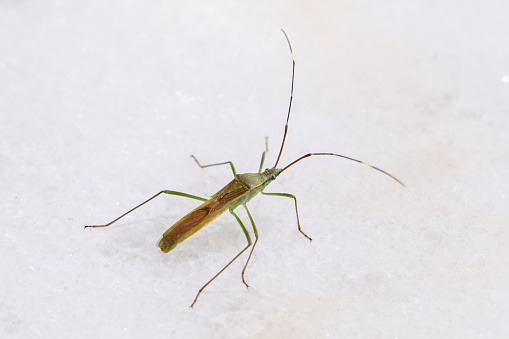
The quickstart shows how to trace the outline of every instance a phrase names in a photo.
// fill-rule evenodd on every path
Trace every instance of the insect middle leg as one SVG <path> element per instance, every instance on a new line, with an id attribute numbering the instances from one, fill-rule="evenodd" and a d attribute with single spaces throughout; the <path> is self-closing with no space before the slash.
<path id="1" fill-rule="evenodd" d="M 203 168 L 215 166 L 229 164 L 231 168 L 234 175 L 235 177 L 236 175 L 236 171 L 234 166 L 232 162 L 230 161 L 205 165 L 202 165 L 194 155 L 191 155 L 191 156 L 195 161 L 198 165 L 199 167 Z"/>
<path id="2" fill-rule="evenodd" d="M 163 190 L 147 200 L 128 211 L 112 221 L 108 223 L 103 225 L 99 225 L 85 226 L 85 228 L 102 227 L 107 227 L 111 225 L 123 217 L 152 200 L 154 199 L 161 194 L 165 193 L 163 194 L 175 195 L 189 198 L 202 201 L 208 201 L 208 199 L 203 198 L 185 193 L 175 191 L 167 190 Z"/>
<path id="3" fill-rule="evenodd" d="M 265 195 L 275 196 L 279 196 L 286 197 L 294 199 L 295 203 L 295 207 L 297 220 L 298 228 L 299 232 L 300 232 L 307 238 L 311 241 L 313 240 L 303 232 L 301 228 L 298 214 L 297 201 L 296 197 L 294 195 L 287 193 L 267 193 L 262 191 L 261 193 Z"/>
<path id="4" fill-rule="evenodd" d="M 248 258 L 245 264 L 241 274 L 243 283 L 249 288 L 249 285 L 245 282 L 244 275 L 249 262 L 254 250 L 258 240 L 258 234 L 257 229 L 254 222 L 249 210 L 248 209 L 246 204 L 243 204 L 244 209 L 245 208 L 253 228 L 254 233 L 255 237 L 255 241 L 253 245 Z"/>
<path id="5" fill-rule="evenodd" d="M 243 253 L 250 247 L 252 243 L 251 239 L 247 230 L 240 219 L 235 212 L 231 209 L 230 208 L 230 213 L 234 216 L 240 225 L 247 239 L 248 243 L 248 245 L 243 249 L 227 264 L 213 277 L 204 285 L 201 287 L 196 296 L 193 302 L 190 307 L 193 308 L 193 307 L 202 291 L 214 280 L 231 264 Z M 252 222 L 252 219 L 248 211 L 248 214 Z M 257 231 L 255 234 L 257 238 Z M 245 282 L 243 283 L 247 286 L 248 286 Z M 242 277 L 243 281 L 244 281 L 244 278 Z M 242 275 L 244 272 L 243 270 Z M 253 225 L 254 227 L 254 222 Z M 245 271 L 245 266 L 244 269 Z"/>

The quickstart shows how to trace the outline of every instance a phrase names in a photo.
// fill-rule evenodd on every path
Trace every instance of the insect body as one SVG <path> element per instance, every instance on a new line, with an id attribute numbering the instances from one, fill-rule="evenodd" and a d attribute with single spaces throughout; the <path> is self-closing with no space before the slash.
<path id="1" fill-rule="evenodd" d="M 252 245 L 251 237 L 241 220 L 234 211 L 238 206 L 243 206 L 247 213 L 255 235 L 255 241 L 242 272 L 242 282 L 249 287 L 244 278 L 245 271 L 258 240 L 258 232 L 250 212 L 246 204 L 255 196 L 260 193 L 265 195 L 292 198 L 295 203 L 298 230 L 311 241 L 312 239 L 302 231 L 299 221 L 296 196 L 288 193 L 265 193 L 264 188 L 277 178 L 285 170 L 301 160 L 311 156 L 324 155 L 342 157 L 368 166 L 389 176 L 404 186 L 402 182 L 390 174 L 376 167 L 356 159 L 333 153 L 307 153 L 281 169 L 277 167 L 286 139 L 293 95 L 293 89 L 295 69 L 295 61 L 291 45 L 287 35 L 283 32 L 289 45 L 293 63 L 292 68 L 291 94 L 284 134 L 278 157 L 274 166 L 266 169 L 262 172 L 264 162 L 268 147 L 266 141 L 266 149 L 262 154 L 260 166 L 257 173 L 236 174 L 235 167 L 231 161 L 206 165 L 201 165 L 197 158 L 192 156 L 198 165 L 203 168 L 213 166 L 229 164 L 234 175 L 234 179 L 216 193 L 209 199 L 202 198 L 197 196 L 175 191 L 164 190 L 105 225 L 84 226 L 86 227 L 107 227 L 114 223 L 121 218 L 155 198 L 161 194 L 167 194 L 180 196 L 202 201 L 203 203 L 183 217 L 167 230 L 158 244 L 162 251 L 166 253 L 170 251 L 183 241 L 201 229 L 227 210 L 234 216 L 240 225 L 247 239 L 248 245 L 241 251 L 211 279 L 199 290 L 191 306 L 193 307 L 202 291 L 233 262 Z"/>
<path id="2" fill-rule="evenodd" d="M 204 203 L 196 208 L 185 216 L 164 233 L 162 238 L 158 244 L 163 252 L 168 252 L 174 248 L 181 242 L 189 237 L 227 210 L 235 210 L 239 205 L 244 205 L 265 188 L 276 177 L 280 170 L 275 169 L 268 169 L 262 173 L 255 173 L 239 174 L 235 175 L 234 179 Z"/>

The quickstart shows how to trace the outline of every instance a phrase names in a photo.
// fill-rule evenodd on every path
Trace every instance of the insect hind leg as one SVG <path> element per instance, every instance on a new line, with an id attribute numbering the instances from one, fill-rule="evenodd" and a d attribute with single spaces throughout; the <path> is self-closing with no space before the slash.
<path id="1" fill-rule="evenodd" d="M 84 228 L 90 228 L 107 227 L 111 225 L 123 217 L 149 202 L 154 199 L 160 195 L 164 193 L 164 194 L 175 195 L 193 199 L 203 201 L 205 201 L 209 200 L 207 199 L 181 192 L 174 191 L 168 190 L 163 190 L 158 193 L 130 210 L 108 223 L 103 225 L 90 225 L 84 226 Z"/>
<path id="2" fill-rule="evenodd" d="M 247 230 L 240 219 L 235 212 L 231 209 L 230 208 L 230 213 L 234 216 L 242 228 L 244 233 L 246 236 L 248 243 L 248 245 L 243 249 L 227 264 L 212 278 L 204 285 L 201 287 L 196 296 L 193 302 L 190 307 L 193 308 L 193 307 L 197 301 L 198 298 L 202 291 L 214 280 L 228 267 L 243 253 L 252 245 L 251 239 Z"/>

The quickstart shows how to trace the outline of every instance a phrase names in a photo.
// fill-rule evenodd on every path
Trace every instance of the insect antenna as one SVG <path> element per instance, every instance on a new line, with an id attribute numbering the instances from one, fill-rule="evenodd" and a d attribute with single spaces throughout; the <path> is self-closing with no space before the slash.
<path id="1" fill-rule="evenodd" d="M 288 110 L 286 124 L 281 146 L 274 168 L 275 168 L 279 162 L 285 142 L 287 134 L 288 128 L 289 119 L 291 111 L 293 96 L 294 81 L 295 67 L 295 60 L 291 44 L 289 39 L 285 31 L 281 29 L 288 43 L 290 50 L 292 58 L 292 70 L 291 91 Z M 404 183 L 389 173 L 379 168 L 362 161 L 346 156 L 333 153 L 309 153 L 294 161 L 285 167 L 280 171 L 278 175 L 288 168 L 301 160 L 311 156 L 320 155 L 327 155 L 340 157 L 360 163 L 372 168 L 390 177 L 396 181 L 403 186 L 405 186 Z"/>
<path id="2" fill-rule="evenodd" d="M 288 124 L 291 110 L 293 95 L 294 82 L 295 66 L 295 60 L 291 44 L 289 39 L 286 33 L 282 28 L 281 30 L 285 36 L 289 46 L 292 58 L 292 63 L 293 61 L 292 68 L 291 91 L 289 104 L 287 117 L 284 134 L 281 146 L 274 168 L 276 168 L 277 165 L 280 159 L 285 142 L 286 137 L 288 129 Z"/>
<path id="3" fill-rule="evenodd" d="M 398 179 L 394 176 L 383 170 L 379 168 L 362 161 L 349 157 L 346 156 L 333 153 L 309 153 L 294 161 L 282 169 L 279 173 L 280 174 L 288 168 L 301 160 L 302 160 L 308 157 L 318 155 L 328 155 L 340 157 L 357 162 L 370 167 L 376 170 L 381 172 L 386 175 L 390 177 L 396 181 L 400 184 L 405 187 L 404 183 Z"/>

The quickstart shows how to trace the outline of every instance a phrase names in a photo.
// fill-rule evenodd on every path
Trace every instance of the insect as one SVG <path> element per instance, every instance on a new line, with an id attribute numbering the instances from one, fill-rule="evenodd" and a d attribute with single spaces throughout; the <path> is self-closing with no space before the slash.
<path id="1" fill-rule="evenodd" d="M 166 253 L 207 225 L 224 212 L 229 211 L 235 218 L 241 227 L 246 237 L 248 244 L 215 275 L 204 285 L 200 288 L 190 308 L 194 306 L 203 290 L 252 245 L 250 253 L 241 273 L 242 280 L 246 287 L 249 287 L 244 278 L 245 272 L 258 240 L 258 232 L 247 204 L 253 197 L 260 193 L 264 195 L 290 198 L 294 200 L 298 231 L 307 239 L 312 240 L 301 228 L 298 213 L 297 200 L 294 195 L 287 193 L 267 193 L 263 190 L 282 173 L 290 167 L 303 159 L 313 156 L 336 156 L 357 162 L 368 166 L 387 175 L 405 187 L 404 183 L 387 172 L 381 169 L 359 160 L 346 156 L 333 153 L 309 153 L 304 155 L 282 168 L 277 168 L 284 146 L 288 130 L 288 124 L 292 105 L 295 69 L 295 60 L 291 44 L 286 32 L 282 30 L 290 49 L 292 60 L 292 74 L 290 98 L 283 138 L 277 159 L 273 167 L 262 170 L 268 148 L 268 143 L 266 138 L 266 149 L 262 154 L 260 166 L 257 173 L 237 174 L 233 163 L 229 161 L 206 165 L 202 165 L 195 156 L 191 156 L 201 168 L 223 165 L 230 165 L 234 179 L 208 199 L 181 192 L 166 190 L 162 191 L 110 222 L 103 225 L 85 226 L 85 228 L 108 227 L 123 217 L 162 194 L 174 195 L 202 201 L 203 203 L 184 216 L 165 232 L 158 244 L 161 250 Z M 235 212 L 235 209 L 241 205 L 246 211 L 256 239 L 253 244 L 249 233 L 241 220 Z"/>

